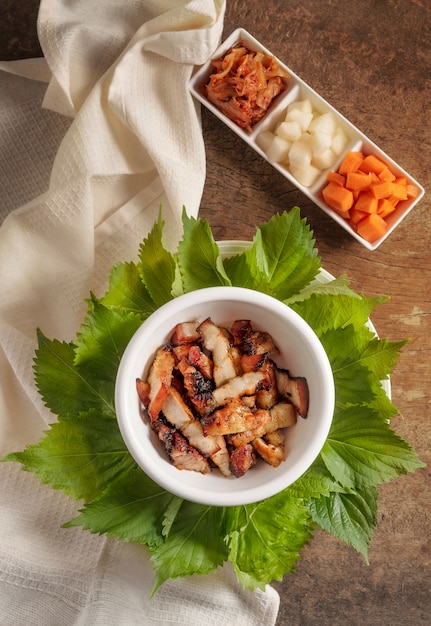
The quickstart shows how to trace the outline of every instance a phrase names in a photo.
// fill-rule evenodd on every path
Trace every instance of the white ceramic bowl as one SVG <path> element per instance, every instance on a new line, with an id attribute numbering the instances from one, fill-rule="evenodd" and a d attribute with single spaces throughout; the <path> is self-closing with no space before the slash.
<path id="1" fill-rule="evenodd" d="M 209 101 L 204 91 L 204 87 L 213 71 L 211 59 L 221 57 L 233 46 L 242 40 L 249 49 L 273 56 L 271 52 L 243 28 L 238 28 L 221 44 L 208 61 L 197 70 L 190 82 L 190 92 L 199 101 L 300 190 L 368 250 L 375 250 L 418 203 L 423 198 L 425 191 L 421 185 L 362 132 L 296 74 L 293 70 L 277 58 L 278 63 L 288 74 L 285 91 L 275 98 L 265 117 L 254 126 L 250 134 L 230 120 Z M 340 216 L 327 205 L 322 195 L 322 190 L 327 182 L 326 178 L 328 170 L 337 170 L 347 151 L 359 151 L 366 155 L 373 154 L 386 163 L 397 177 L 404 177 L 418 189 L 417 197 L 408 199 L 399 203 L 396 209 L 387 219 L 388 229 L 384 235 L 376 241 L 371 243 L 362 238 L 347 221 Z M 271 160 L 259 144 L 259 136 L 263 131 L 274 130 L 278 123 L 284 118 L 288 105 L 295 101 L 309 99 L 317 113 L 331 112 L 340 127 L 346 135 L 347 141 L 345 148 L 332 167 L 323 170 L 311 187 L 306 187 L 297 180 L 286 166 Z"/>
<path id="2" fill-rule="evenodd" d="M 319 453 L 327 437 L 332 421 L 335 397 L 332 371 L 326 354 L 316 334 L 298 314 L 278 300 L 256 291 L 234 287 L 212 287 L 194 291 L 178 297 L 161 307 L 145 321 L 132 338 L 124 353 L 117 375 L 115 394 L 116 411 L 120 431 L 131 454 L 145 473 L 166 490 L 189 501 L 218 506 L 232 506 L 256 502 L 276 494 L 293 483 L 309 468 Z M 178 469 L 171 465 L 155 434 L 143 419 L 135 385 L 136 377 L 146 377 L 157 348 L 168 342 L 176 323 L 194 320 L 205 320 L 208 316 L 217 324 L 227 325 L 238 319 L 249 319 L 255 328 L 270 332 L 279 348 L 280 356 L 275 359 L 279 366 L 289 369 L 294 376 L 303 376 L 307 379 L 310 397 L 309 414 L 306 419 L 298 418 L 297 424 L 286 431 L 287 459 L 275 468 L 261 461 L 241 478 L 225 478 L 217 469 L 205 475 L 196 472 Z"/>

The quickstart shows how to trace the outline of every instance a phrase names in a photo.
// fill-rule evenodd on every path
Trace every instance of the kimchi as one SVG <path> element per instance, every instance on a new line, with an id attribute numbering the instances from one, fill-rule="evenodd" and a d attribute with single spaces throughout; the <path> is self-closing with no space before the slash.
<path id="1" fill-rule="evenodd" d="M 213 104 L 232 121 L 250 133 L 253 125 L 262 119 L 266 113 L 274 98 L 287 88 L 284 80 L 288 77 L 287 71 L 280 67 L 275 57 L 249 50 L 241 41 L 222 57 L 212 60 L 211 64 L 215 71 L 210 76 L 205 88 L 208 99 Z"/>

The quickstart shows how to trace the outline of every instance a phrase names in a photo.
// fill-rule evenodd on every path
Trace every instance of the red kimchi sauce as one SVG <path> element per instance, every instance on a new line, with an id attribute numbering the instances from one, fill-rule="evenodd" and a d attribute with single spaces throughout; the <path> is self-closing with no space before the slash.
<path id="1" fill-rule="evenodd" d="M 212 60 L 211 64 L 215 71 L 210 75 L 209 80 L 205 87 L 207 97 L 219 110 L 240 127 L 250 132 L 253 126 L 264 117 L 274 98 L 287 88 L 284 79 L 288 77 L 287 72 L 281 68 L 275 58 L 266 54 L 249 50 L 243 43 L 239 42 L 222 57 Z"/>

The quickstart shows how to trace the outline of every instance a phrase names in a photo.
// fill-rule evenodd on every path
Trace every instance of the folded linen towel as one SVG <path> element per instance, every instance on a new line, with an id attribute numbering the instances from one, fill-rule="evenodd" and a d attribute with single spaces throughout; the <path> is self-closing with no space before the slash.
<path id="1" fill-rule="evenodd" d="M 68 341 L 74 337 L 85 312 L 84 300 L 92 290 L 100 296 L 106 287 L 109 269 L 117 261 L 132 260 L 162 205 L 168 243 L 175 246 L 181 231 L 181 209 L 184 204 L 189 214 L 197 216 L 205 177 L 205 154 L 198 111 L 186 88 L 194 65 L 203 63 L 216 47 L 222 34 L 225 0 L 163 0 L 131 1 L 41 0 L 38 30 L 44 58 L 0 64 L 0 85 L 0 178 L 2 190 L 0 204 L 0 337 L 0 456 L 37 441 L 54 417 L 48 412 L 34 386 L 32 364 L 36 342 L 35 329 L 39 326 L 47 336 Z M 150 601 L 149 594 L 155 577 L 145 548 L 90 534 L 79 528 L 63 529 L 60 525 L 76 515 L 78 505 L 10 462 L 0 464 L 0 625 L 19 626 L 25 623 L 48 626 L 184 624 L 188 625 L 274 625 L 280 597 L 272 587 L 252 593 L 241 589 L 229 564 L 207 576 L 167 582 Z"/>

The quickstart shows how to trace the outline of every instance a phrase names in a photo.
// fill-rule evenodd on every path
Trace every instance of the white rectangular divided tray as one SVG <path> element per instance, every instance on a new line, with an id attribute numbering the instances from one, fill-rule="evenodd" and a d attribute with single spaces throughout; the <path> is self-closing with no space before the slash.
<path id="1" fill-rule="evenodd" d="M 264 118 L 253 126 L 251 132 L 246 131 L 233 122 L 207 99 L 204 88 L 214 70 L 210 60 L 200 67 L 190 81 L 190 90 L 193 96 L 205 106 L 285 177 L 290 181 L 361 244 L 370 250 L 375 250 L 388 236 L 422 198 L 425 192 L 422 186 L 367 137 L 310 87 L 287 66 L 277 59 L 278 65 L 288 73 L 286 89 L 274 99 Z M 358 151 L 366 155 L 373 154 L 385 163 L 397 177 L 405 177 L 409 183 L 416 186 L 418 190 L 417 196 L 399 202 L 394 212 L 387 217 L 388 228 L 383 237 L 371 243 L 362 238 L 349 223 L 326 204 L 322 195 L 322 189 L 327 185 L 327 174 L 329 170 L 336 171 L 347 151 Z M 320 114 L 331 112 L 347 138 L 346 144 L 333 166 L 322 171 L 311 186 L 304 186 L 296 179 L 286 166 L 271 160 L 258 144 L 258 136 L 265 131 L 274 129 L 283 118 L 290 103 L 309 99 L 316 112 Z M 227 38 L 213 54 L 212 58 L 220 57 L 241 40 L 249 50 L 275 56 L 245 30 L 239 27 Z"/>

